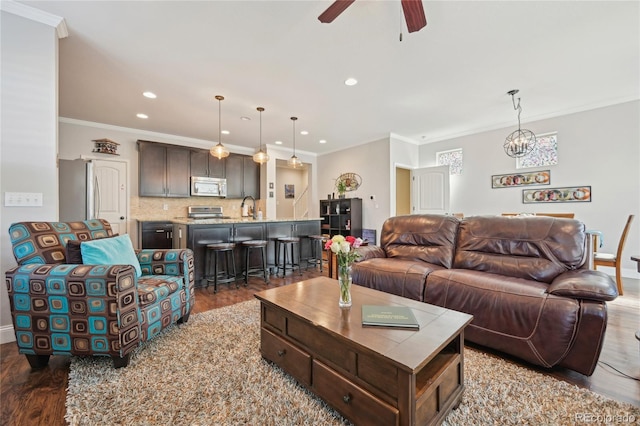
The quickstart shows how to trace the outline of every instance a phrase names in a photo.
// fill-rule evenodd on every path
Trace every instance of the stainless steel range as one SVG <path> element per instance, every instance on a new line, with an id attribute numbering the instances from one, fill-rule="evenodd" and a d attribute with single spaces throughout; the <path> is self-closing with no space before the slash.
<path id="1" fill-rule="evenodd" d="M 223 215 L 223 210 L 222 206 L 188 206 L 188 217 L 192 219 L 228 219 L 231 217 Z"/>

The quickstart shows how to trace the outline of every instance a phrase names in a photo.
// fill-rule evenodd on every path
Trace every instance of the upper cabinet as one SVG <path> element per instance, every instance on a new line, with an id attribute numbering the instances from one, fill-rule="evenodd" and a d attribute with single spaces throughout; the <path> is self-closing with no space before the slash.
<path id="1" fill-rule="evenodd" d="M 191 150 L 191 175 L 194 176 L 204 177 L 225 178 L 225 161 L 212 156 L 208 150 Z"/>
<path id="2" fill-rule="evenodd" d="M 190 193 L 191 159 L 190 154 L 191 150 L 187 148 L 144 141 L 138 141 L 139 151 L 139 196 L 168 197 L 189 197 Z"/>
<path id="3" fill-rule="evenodd" d="M 225 176 L 227 180 L 227 198 L 242 198 L 246 196 L 251 196 L 257 199 L 260 197 L 260 165 L 254 162 L 251 156 L 235 154 L 231 154 L 226 159 Z"/>
<path id="4" fill-rule="evenodd" d="M 139 154 L 139 196 L 158 197 L 190 197 L 190 186 L 191 176 L 221 178 L 227 178 L 227 198 L 242 198 L 246 196 L 251 196 L 258 200 L 260 193 L 260 165 L 252 161 L 252 156 L 233 154 L 222 160 L 213 157 L 208 150 L 191 148 L 146 141 L 138 140 Z"/>

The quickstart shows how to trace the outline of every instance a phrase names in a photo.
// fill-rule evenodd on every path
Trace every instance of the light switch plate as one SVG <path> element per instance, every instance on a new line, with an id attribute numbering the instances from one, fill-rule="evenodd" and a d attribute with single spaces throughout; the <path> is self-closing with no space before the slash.
<path id="1" fill-rule="evenodd" d="M 5 192 L 5 201 L 4 205 L 7 207 L 39 207 L 43 205 L 43 193 L 12 192 Z"/>

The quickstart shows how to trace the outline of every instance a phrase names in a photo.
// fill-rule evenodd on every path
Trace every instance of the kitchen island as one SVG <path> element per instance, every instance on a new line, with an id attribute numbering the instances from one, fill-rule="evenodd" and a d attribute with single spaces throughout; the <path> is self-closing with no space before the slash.
<path id="1" fill-rule="evenodd" d="M 310 240 L 303 237 L 320 234 L 321 218 L 287 219 L 255 219 L 242 217 L 240 218 L 216 219 L 205 219 L 177 218 L 172 221 L 174 227 L 173 234 L 173 248 L 190 248 L 194 253 L 195 280 L 196 286 L 203 286 L 207 284 L 204 278 L 206 244 L 217 242 L 233 242 L 240 243 L 247 240 L 268 240 L 267 253 L 267 262 L 269 269 L 273 271 L 275 264 L 275 239 L 281 237 L 301 237 L 302 263 L 311 256 Z M 238 245 L 234 252 L 237 274 L 239 277 L 244 269 L 244 250 Z M 254 265 L 260 262 L 259 254 L 255 251 L 252 255 L 251 264 Z"/>

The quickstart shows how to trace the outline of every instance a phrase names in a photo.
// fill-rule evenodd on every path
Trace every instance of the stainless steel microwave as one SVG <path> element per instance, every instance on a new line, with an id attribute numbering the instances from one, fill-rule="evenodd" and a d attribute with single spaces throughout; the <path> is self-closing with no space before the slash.
<path id="1" fill-rule="evenodd" d="M 220 197 L 224 198 L 227 194 L 227 190 L 226 179 L 222 178 L 199 177 L 193 176 L 191 178 L 191 196 L 199 196 Z"/>

